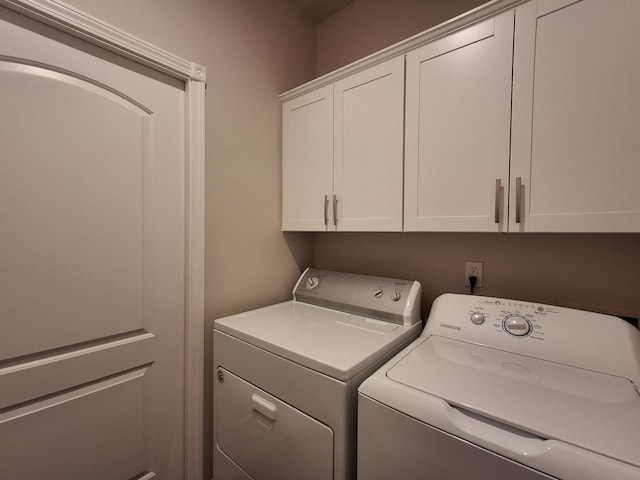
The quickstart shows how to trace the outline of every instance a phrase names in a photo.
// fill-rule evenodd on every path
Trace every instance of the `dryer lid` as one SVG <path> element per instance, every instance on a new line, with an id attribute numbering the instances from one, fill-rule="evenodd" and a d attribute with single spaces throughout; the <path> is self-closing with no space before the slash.
<path id="1" fill-rule="evenodd" d="M 452 405 L 548 439 L 555 439 L 611 457 L 640 467 L 637 442 L 640 429 L 640 397 L 632 382 L 627 379 L 533 358 L 443 337 L 431 336 L 415 348 L 387 371 L 387 378 L 409 387 L 440 398 Z"/>

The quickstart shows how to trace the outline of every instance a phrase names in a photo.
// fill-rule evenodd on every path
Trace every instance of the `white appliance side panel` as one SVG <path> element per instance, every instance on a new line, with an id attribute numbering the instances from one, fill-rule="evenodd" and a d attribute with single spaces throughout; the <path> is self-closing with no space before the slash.
<path id="1" fill-rule="evenodd" d="M 289 480 L 328 480 L 333 478 L 333 434 L 330 428 L 264 391 L 223 369 L 218 369 L 218 376 L 225 380 L 218 385 L 218 447 L 253 478 Z"/>
<path id="2" fill-rule="evenodd" d="M 358 437 L 358 480 L 387 480 L 396 478 L 404 480 L 445 479 L 502 480 L 530 480 L 551 479 L 551 477 L 514 462 L 459 438 L 429 426 L 366 397 L 359 395 L 358 404 L 359 414 Z"/>

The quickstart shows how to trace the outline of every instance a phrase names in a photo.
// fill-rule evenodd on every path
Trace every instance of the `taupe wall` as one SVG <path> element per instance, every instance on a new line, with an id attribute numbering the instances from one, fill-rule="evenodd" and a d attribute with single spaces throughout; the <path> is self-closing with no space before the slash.
<path id="1" fill-rule="evenodd" d="M 483 261 L 483 287 L 476 290 L 477 294 L 541 302 L 634 317 L 640 316 L 640 235 L 596 234 L 518 234 L 496 233 L 379 233 L 373 234 L 353 233 L 317 234 L 315 265 L 319 268 L 419 280 L 423 286 L 422 311 L 427 314 L 432 301 L 440 294 L 445 292 L 466 293 L 469 288 L 464 286 L 464 261 Z"/>
<path id="2" fill-rule="evenodd" d="M 277 95 L 313 78 L 315 71 L 315 25 L 287 0 L 65 0 L 86 12 L 172 53 L 205 66 L 208 74 L 206 109 L 206 312 L 205 338 L 205 479 L 211 478 L 211 433 L 212 411 L 207 406 L 212 404 L 212 323 L 215 318 L 290 299 L 292 287 L 302 268 L 312 263 L 312 237 L 304 234 L 289 234 L 285 237 L 281 232 L 281 107 Z"/>
<path id="3" fill-rule="evenodd" d="M 210 319 L 289 298 L 292 285 L 300 272 L 312 259 L 311 236 L 292 234 L 285 237 L 280 230 L 281 213 L 281 106 L 277 95 L 313 78 L 315 66 L 315 35 L 313 23 L 287 0 L 136 0 L 67 0 L 70 4 L 168 51 L 206 67 L 208 76 L 206 100 L 206 316 Z"/>
<path id="4" fill-rule="evenodd" d="M 485 0 L 358 0 L 318 25 L 317 34 L 316 72 L 319 76 L 377 51 L 472 9 L 485 2 Z"/>
<path id="5" fill-rule="evenodd" d="M 443 292 L 464 292 L 464 261 L 484 261 L 484 286 L 477 293 L 579 307 L 634 317 L 640 316 L 640 235 L 551 234 L 475 234 L 435 233 L 410 234 L 327 234 L 315 235 L 315 267 L 420 280 L 424 287 L 423 304 L 425 313 L 435 297 Z M 317 26 L 317 73 L 322 74 L 346 64 L 483 3 L 477 0 L 444 1 L 440 0 L 358 0 Z"/>

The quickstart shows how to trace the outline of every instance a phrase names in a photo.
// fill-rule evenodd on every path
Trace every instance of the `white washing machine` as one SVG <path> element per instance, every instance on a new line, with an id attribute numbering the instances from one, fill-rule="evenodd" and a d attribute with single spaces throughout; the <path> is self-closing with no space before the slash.
<path id="1" fill-rule="evenodd" d="M 214 480 L 265 480 L 343 480 L 355 478 L 357 388 L 364 379 L 399 351 L 417 338 L 421 330 L 420 307 L 421 286 L 418 282 L 335 272 L 307 269 L 294 287 L 294 300 L 216 320 L 214 324 L 214 364 L 217 376 L 214 383 Z"/>
<path id="2" fill-rule="evenodd" d="M 533 303 L 476 296 L 446 294 L 436 299 L 421 337 L 366 380 L 359 388 L 358 459 L 358 479 L 365 480 L 400 478 L 407 480 L 526 480 L 554 478 L 568 480 L 640 480 L 640 333 L 635 327 L 616 317 Z"/>

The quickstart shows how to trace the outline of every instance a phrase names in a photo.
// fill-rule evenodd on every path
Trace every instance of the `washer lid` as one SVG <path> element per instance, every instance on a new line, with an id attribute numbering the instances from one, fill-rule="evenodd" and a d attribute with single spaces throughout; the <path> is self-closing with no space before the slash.
<path id="1" fill-rule="evenodd" d="M 378 360 L 385 358 L 388 353 L 395 352 L 398 346 L 406 344 L 418 335 L 421 329 L 420 323 L 409 326 L 400 325 L 294 301 L 282 303 L 216 320 L 214 324 L 215 329 L 228 334 L 302 365 L 342 381 L 347 381 Z"/>
<path id="2" fill-rule="evenodd" d="M 461 341 L 431 335 L 386 372 L 387 377 L 394 381 L 440 398 L 453 405 L 535 434 L 546 439 L 555 439 L 617 459 L 640 467 L 637 441 L 640 430 L 640 397 L 633 384 L 626 379 L 506 352 Z"/>

